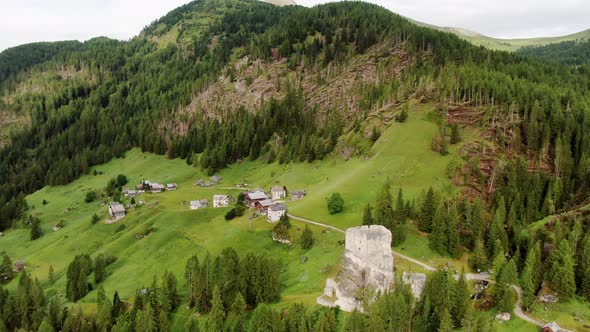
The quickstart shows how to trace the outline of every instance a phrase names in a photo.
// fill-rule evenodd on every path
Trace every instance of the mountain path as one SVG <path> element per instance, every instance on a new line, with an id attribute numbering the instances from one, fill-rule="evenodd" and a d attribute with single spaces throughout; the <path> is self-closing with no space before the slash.
<path id="1" fill-rule="evenodd" d="M 517 299 L 514 310 L 514 314 L 520 318 L 534 325 L 541 327 L 545 326 L 545 323 L 529 316 L 525 313 L 522 307 L 522 289 L 517 285 L 510 285 L 517 292 Z M 346 234 L 345 230 L 329 225 L 296 216 L 288 213 L 287 215 L 291 218 L 305 223 L 329 229 L 341 233 Z M 409 261 L 418 265 L 429 271 L 436 271 L 436 268 L 426 263 L 404 255 L 392 249 L 392 253 L 393 255 Z M 489 275 L 469 273 L 470 274 L 465 274 L 467 280 L 473 280 L 486 281 L 492 283 L 494 282 Z M 559 331 L 568 332 L 573 332 L 563 328 Z"/>

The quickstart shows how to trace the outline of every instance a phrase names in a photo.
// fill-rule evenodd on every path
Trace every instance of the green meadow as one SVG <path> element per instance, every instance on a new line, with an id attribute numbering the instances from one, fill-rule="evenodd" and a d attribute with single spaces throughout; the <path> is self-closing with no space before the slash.
<path id="1" fill-rule="evenodd" d="M 100 253 L 116 256 L 117 260 L 107 268 L 108 278 L 102 283 L 109 297 L 116 289 L 124 300 L 132 300 L 137 288 L 150 285 L 154 276 L 161 276 L 165 269 L 174 272 L 184 292 L 184 265 L 191 255 L 204 256 L 207 251 L 215 255 L 230 245 L 240 254 L 250 252 L 263 253 L 281 261 L 284 267 L 281 279 L 283 288 L 280 306 L 294 302 L 312 305 L 322 290 L 326 277 L 336 271 L 343 249 L 344 234 L 313 227 L 316 243 L 311 250 L 302 250 L 298 242 L 304 224 L 291 219 L 293 246 L 276 243 L 270 238 L 272 226 L 262 217 L 249 220 L 250 214 L 228 222 L 222 217 L 230 208 L 190 210 L 187 201 L 206 198 L 211 204 L 213 194 L 228 194 L 234 197 L 241 191 L 235 185 L 247 183 L 250 188 L 260 187 L 268 190 L 272 185 L 283 184 L 290 190 L 303 189 L 309 194 L 298 202 L 286 201 L 292 214 L 345 229 L 360 224 L 364 206 L 375 198 L 383 183 L 389 179 L 395 197 L 399 188 L 403 188 L 405 198 L 414 199 L 431 185 L 446 194 L 451 195 L 455 192 L 444 172 L 452 156 L 443 157 L 430 150 L 431 139 L 437 131 L 437 125 L 426 118 L 431 106 L 413 107 L 407 123 L 389 125 L 372 149 L 372 157 L 345 160 L 337 153 L 327 159 L 311 163 L 269 164 L 262 161 L 243 161 L 219 172 L 221 183 L 207 189 L 193 185 L 196 180 L 207 177 L 200 169 L 187 165 L 184 160 L 174 160 L 133 149 L 123 157 L 91 169 L 90 173 L 67 185 L 44 188 L 27 197 L 29 213 L 41 219 L 44 234 L 39 240 L 31 241 L 28 227 L 9 231 L 0 240 L 0 246 L 14 260 L 25 260 L 28 273 L 42 281 L 49 297 L 57 297 L 65 302 L 66 269 L 76 254 L 86 253 L 94 257 Z M 88 191 L 102 192 L 108 180 L 124 173 L 129 179 L 128 187 L 133 187 L 142 180 L 164 183 L 176 182 L 179 189 L 156 194 L 145 193 L 135 200 L 145 199 L 145 205 L 129 209 L 126 217 L 114 224 L 103 223 L 108 215 L 107 206 L 100 203 L 109 199 L 102 197 L 91 203 L 84 203 Z M 426 236 L 410 225 L 408 240 L 398 248 L 407 255 L 437 263 L 444 261 L 428 248 Z M 345 201 L 344 212 L 330 216 L 326 207 L 326 197 L 334 192 L 341 193 Z M 93 313 L 96 291 L 92 291 L 80 301 L 85 312 Z M 419 272 L 418 268 L 407 262 L 399 261 L 400 268 Z M 57 278 L 52 285 L 48 280 L 48 272 L 52 265 Z M 191 313 L 182 307 L 174 316 L 180 319 Z M 65 226 L 62 230 L 53 231 L 51 227 L 62 220 Z M 95 212 L 102 219 L 93 226 L 90 219 Z M 301 256 L 307 256 L 308 262 L 301 263 Z M 16 280 L 7 286 L 14 289 Z"/>

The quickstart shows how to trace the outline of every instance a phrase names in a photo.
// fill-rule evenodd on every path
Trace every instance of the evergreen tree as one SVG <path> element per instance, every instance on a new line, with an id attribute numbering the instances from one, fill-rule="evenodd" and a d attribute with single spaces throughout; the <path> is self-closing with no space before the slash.
<path id="1" fill-rule="evenodd" d="M 446 215 L 446 210 L 444 206 L 440 205 L 436 211 L 432 221 L 432 233 L 428 236 L 429 241 L 429 245 L 433 250 L 442 255 L 447 255 L 448 253 L 447 248 L 448 250 L 448 225 Z"/>
<path id="2" fill-rule="evenodd" d="M 40 224 L 40 222 L 39 218 L 31 218 L 31 229 L 30 238 L 31 240 L 35 240 L 41 237 L 43 234 Z"/>
<path id="3" fill-rule="evenodd" d="M 457 124 L 454 124 L 451 126 L 450 143 L 453 144 L 453 145 L 458 143 L 462 140 L 461 139 L 459 128 Z"/>
<path id="4" fill-rule="evenodd" d="M 452 316 L 456 326 L 461 326 L 461 323 L 467 314 L 470 308 L 470 293 L 464 271 L 462 271 L 459 278 L 455 288 L 455 302 L 453 307 Z"/>
<path id="5" fill-rule="evenodd" d="M 395 213 L 397 217 L 397 218 L 401 223 L 405 222 L 408 216 L 407 217 L 407 212 L 405 208 L 405 205 L 403 195 L 403 191 L 400 187 L 396 201 L 396 208 Z"/>
<path id="6" fill-rule="evenodd" d="M 473 253 L 469 259 L 470 264 L 472 268 L 478 271 L 479 271 L 483 270 L 487 268 L 487 259 L 482 241 L 478 238 L 475 242 Z"/>
<path id="7" fill-rule="evenodd" d="M 580 294 L 590 302 L 590 278 L 587 277 L 590 276 L 590 234 L 586 234 L 583 240 L 582 245 L 580 256 L 578 261 L 577 272 L 577 277 L 579 286 Z"/>
<path id="8" fill-rule="evenodd" d="M 426 195 L 421 208 L 420 215 L 419 227 L 421 231 L 428 232 L 432 231 L 432 221 L 436 212 L 437 208 L 437 204 L 435 195 L 431 186 Z"/>
<path id="9" fill-rule="evenodd" d="M 2 262 L 0 266 L 0 282 L 3 283 L 11 280 L 14 278 L 15 274 L 13 270 L 12 262 L 10 258 L 6 252 L 2 251 L 0 254 L 2 257 Z"/>
<path id="10" fill-rule="evenodd" d="M 185 327 L 185 331 L 188 332 L 198 332 L 200 331 L 198 321 L 194 318 L 190 317 Z"/>
<path id="11" fill-rule="evenodd" d="M 553 251 L 550 259 L 551 261 L 551 267 L 548 273 L 549 281 L 552 288 L 557 292 L 558 292 L 563 300 L 568 300 L 573 296 L 576 290 L 574 263 L 573 255 L 571 247 L 568 241 L 561 241 L 558 245 L 557 249 Z"/>
<path id="12" fill-rule="evenodd" d="M 209 330 L 214 331 L 221 331 L 223 327 L 223 323 L 225 318 L 225 313 L 223 305 L 223 301 L 221 299 L 220 291 L 218 287 L 219 286 L 215 286 L 213 290 L 213 296 L 211 302 L 211 311 L 208 318 L 208 326 Z"/>
<path id="13" fill-rule="evenodd" d="M 150 332 L 154 332 L 158 331 L 158 327 L 155 321 L 155 313 L 150 304 L 148 303 L 143 310 L 139 310 L 136 316 L 135 321 L 135 330 L 138 331 Z"/>
<path id="14" fill-rule="evenodd" d="M 370 203 L 367 203 L 363 213 L 363 225 L 371 225 L 375 223 L 374 219 L 372 215 L 372 209 Z"/>
<path id="15" fill-rule="evenodd" d="M 313 245 L 314 241 L 313 234 L 312 230 L 306 225 L 306 226 L 301 236 L 301 243 L 302 249 L 310 249 Z"/>
<path id="16" fill-rule="evenodd" d="M 448 309 L 446 308 L 445 308 L 442 313 L 439 327 L 437 331 L 440 332 L 451 332 L 454 330 L 453 321 Z"/>
<path id="17" fill-rule="evenodd" d="M 451 207 L 450 212 L 448 217 L 447 234 L 448 239 L 447 250 L 449 254 L 452 258 L 458 258 L 462 255 L 461 242 L 459 235 L 458 222 L 458 218 L 455 207 Z"/>
<path id="18" fill-rule="evenodd" d="M 344 332 L 362 332 L 366 331 L 366 327 L 367 321 L 366 316 L 362 314 L 355 310 L 354 313 L 353 311 L 347 320 L 344 328 Z"/>

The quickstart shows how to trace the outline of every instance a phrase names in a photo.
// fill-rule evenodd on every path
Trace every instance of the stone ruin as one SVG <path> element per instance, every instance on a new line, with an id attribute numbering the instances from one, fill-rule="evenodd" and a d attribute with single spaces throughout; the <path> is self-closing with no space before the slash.
<path id="1" fill-rule="evenodd" d="M 345 250 L 340 271 L 336 277 L 327 279 L 323 295 L 317 298 L 317 304 L 332 307 L 339 306 L 341 310 L 349 312 L 356 310 L 362 312 L 363 292 L 369 291 L 382 293 L 388 291 L 393 284 L 394 277 L 393 266 L 393 258 L 391 250 L 392 235 L 388 229 L 380 225 L 371 225 L 346 229 Z"/>
<path id="2" fill-rule="evenodd" d="M 403 282 L 411 287 L 412 294 L 418 299 L 420 299 L 422 293 L 425 287 L 426 281 L 426 275 L 421 273 L 403 272 L 402 279 Z"/>

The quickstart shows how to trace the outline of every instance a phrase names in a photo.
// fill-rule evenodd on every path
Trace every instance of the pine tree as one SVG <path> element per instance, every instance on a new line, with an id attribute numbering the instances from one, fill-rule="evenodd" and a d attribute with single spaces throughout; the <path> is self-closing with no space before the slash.
<path id="1" fill-rule="evenodd" d="M 471 267 L 476 270 L 479 271 L 483 270 L 487 268 L 487 259 L 482 241 L 480 239 L 476 239 L 473 252 L 469 260 Z"/>
<path id="2" fill-rule="evenodd" d="M 441 316 L 439 328 L 436 330 L 439 332 L 451 332 L 454 330 L 454 326 L 452 318 L 449 312 L 448 308 L 445 308 L 442 313 Z"/>
<path id="3" fill-rule="evenodd" d="M 396 202 L 396 208 L 395 213 L 397 217 L 398 220 L 402 223 L 406 221 L 407 217 L 407 213 L 405 209 L 405 205 L 403 195 L 403 191 L 400 187 L 398 194 Z"/>
<path id="4" fill-rule="evenodd" d="M 372 209 L 370 203 L 367 203 L 367 204 L 364 210 L 363 217 L 363 225 L 371 225 L 375 223 L 375 221 L 372 214 Z"/>
<path id="5" fill-rule="evenodd" d="M 578 282 L 580 290 L 580 294 L 584 297 L 590 302 L 590 278 L 587 276 L 590 276 L 590 234 L 586 234 L 583 240 L 582 244 L 580 257 L 578 261 L 577 272 Z"/>
<path id="6" fill-rule="evenodd" d="M 211 306 L 211 311 L 208 318 L 208 324 L 209 330 L 214 331 L 221 331 L 223 327 L 223 323 L 225 318 L 225 312 L 223 306 L 223 302 L 221 298 L 220 290 L 216 285 L 213 290 L 213 296 L 211 302 L 212 308 Z"/>
<path id="7" fill-rule="evenodd" d="M 550 284 L 553 289 L 558 292 L 563 300 L 568 300 L 573 296 L 576 290 L 574 263 L 572 250 L 568 241 L 561 241 L 558 245 L 557 249 L 551 254 L 551 268 L 548 275 Z"/>
<path id="8" fill-rule="evenodd" d="M 39 218 L 31 218 L 31 229 L 30 238 L 31 240 L 35 240 L 41 237 L 43 234 L 40 224 L 40 222 Z"/>
<path id="9" fill-rule="evenodd" d="M 461 139 L 459 128 L 457 124 L 454 124 L 451 126 L 450 143 L 453 144 L 453 145 L 458 143 L 462 140 Z"/>
<path id="10" fill-rule="evenodd" d="M 457 223 L 458 221 L 458 217 L 455 208 L 451 206 L 450 211 L 448 218 L 447 235 L 448 239 L 447 250 L 449 254 L 452 258 L 459 258 L 461 255 L 461 241 L 459 237 L 459 232 Z"/>
<path id="11" fill-rule="evenodd" d="M 448 253 L 447 249 L 448 241 L 448 232 L 446 216 L 446 210 L 444 206 L 440 205 L 437 210 L 432 221 L 432 233 L 428 236 L 429 242 L 429 246 L 435 251 L 441 255 L 447 255 Z"/>
<path id="12" fill-rule="evenodd" d="M 112 315 L 113 319 L 115 319 L 119 317 L 123 312 L 123 304 L 120 299 L 117 291 L 116 290 L 113 296 L 112 307 Z"/>
<path id="13" fill-rule="evenodd" d="M 455 296 L 455 303 L 453 307 L 452 315 L 456 326 L 460 326 L 468 311 L 470 307 L 470 294 L 467 282 L 464 271 L 462 271 L 456 285 L 454 294 Z"/>
<path id="14" fill-rule="evenodd" d="M 313 234 L 312 230 L 306 225 L 306 226 L 301 236 L 301 245 L 302 249 L 310 249 L 313 245 L 314 241 Z"/>
<path id="15" fill-rule="evenodd" d="M 391 230 L 392 230 L 393 226 L 394 212 L 391 193 L 390 188 L 389 181 L 383 184 L 381 191 L 376 200 L 375 215 L 375 224 L 382 225 Z"/>
<path id="16" fill-rule="evenodd" d="M 156 322 L 154 321 L 155 315 L 154 311 L 149 303 L 148 303 L 144 309 L 139 311 L 136 316 L 135 321 L 135 330 L 138 331 L 150 332 L 154 332 L 158 331 Z"/>
<path id="17" fill-rule="evenodd" d="M 194 318 L 190 317 L 185 327 L 185 331 L 188 332 L 198 332 L 200 331 L 198 321 Z"/>
<path id="18" fill-rule="evenodd" d="M 344 328 L 344 332 L 362 332 L 366 331 L 366 327 L 367 321 L 366 316 L 362 314 L 355 310 L 356 311 L 352 312 L 348 319 Z"/>
<path id="19" fill-rule="evenodd" d="M 419 227 L 421 231 L 428 232 L 432 231 L 432 221 L 436 212 L 437 208 L 437 204 L 435 195 L 431 186 L 426 195 L 421 208 L 420 214 L 420 218 Z"/>
<path id="20" fill-rule="evenodd" d="M 166 332 L 170 331 L 169 320 L 166 312 L 161 310 L 158 316 L 158 332 Z"/>
<path id="21" fill-rule="evenodd" d="M 11 259 L 5 251 L 2 251 L 0 254 L 2 257 L 2 263 L 0 266 L 0 280 L 4 281 L 8 281 L 13 279 L 15 275 L 13 268 Z"/>

